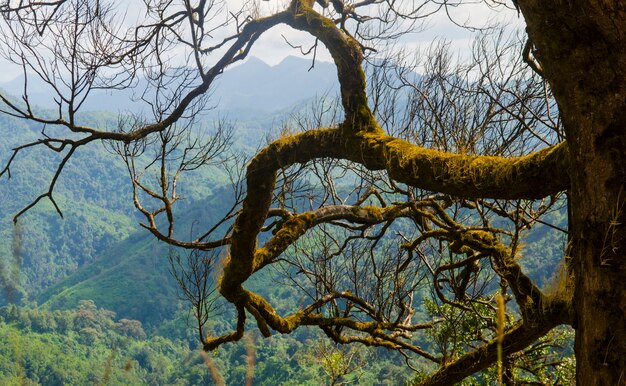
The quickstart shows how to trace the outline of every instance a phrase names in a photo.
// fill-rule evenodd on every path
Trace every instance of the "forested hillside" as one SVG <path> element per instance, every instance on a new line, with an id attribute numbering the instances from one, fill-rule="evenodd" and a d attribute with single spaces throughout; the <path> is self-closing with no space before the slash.
<path id="1" fill-rule="evenodd" d="M 46 202 L 30 211 L 14 228 L 11 219 L 46 188 L 45 182 L 51 178 L 55 165 L 60 159 L 45 158 L 40 150 L 34 149 L 25 157 L 19 157 L 12 171 L 12 179 L 0 184 L 0 254 L 6 267 L 2 272 L 17 290 L 14 296 L 29 294 L 31 300 L 41 292 L 83 266 L 109 254 L 107 260 L 125 258 L 110 250 L 119 243 L 134 235 L 121 249 L 142 249 L 144 244 L 153 242 L 137 225 L 140 218 L 133 205 L 128 173 L 124 165 L 104 142 L 85 149 L 70 161 L 58 182 L 55 197 L 65 217 L 60 217 L 50 202 Z M 219 124 L 222 116 L 230 116 L 228 124 L 234 126 L 233 140 L 240 151 L 251 152 L 250 144 L 276 134 L 281 123 L 289 120 L 290 113 L 308 109 L 311 99 L 326 92 L 332 92 L 332 81 L 327 63 L 314 73 L 321 79 L 331 79 L 330 82 L 311 79 L 312 87 L 304 89 L 288 89 L 289 76 L 285 77 L 282 73 L 306 72 L 307 60 L 287 59 L 273 69 L 274 79 L 265 76 L 255 89 L 257 93 L 247 93 L 248 103 L 241 105 L 235 103 L 253 79 L 252 74 L 261 66 L 269 67 L 255 58 L 223 78 L 224 89 L 231 92 L 216 96 L 220 108 L 209 112 L 199 126 L 209 133 L 215 125 Z M 226 176 L 218 169 L 205 168 L 181 183 L 185 199 L 176 206 L 179 213 L 188 213 L 180 224 L 191 224 L 194 220 L 208 224 L 222 214 L 219 210 L 229 195 Z M 14 146 L 42 137 L 46 126 L 0 115 L 0 161 L 6 162 Z M 99 93 L 89 108 L 109 108 L 109 111 L 89 111 L 81 115 L 82 123 L 111 127 L 117 125 L 119 113 L 141 105 L 126 102 L 133 100 L 132 93 L 111 94 Z M 262 90 L 267 90 L 267 84 L 273 84 L 273 92 L 282 93 L 282 99 L 272 98 L 272 107 L 250 103 L 269 100 Z M 20 79 L 2 85 L 18 96 L 22 85 Z M 33 96 L 39 102 L 51 101 L 42 84 Z M 167 248 L 161 246 L 160 254 L 151 253 L 151 257 L 167 253 Z M 167 270 L 167 264 L 156 262 L 149 263 Z M 38 105 L 45 112 L 46 106 Z M 19 266 L 19 276 L 15 269 Z"/>
<path id="2" fill-rule="evenodd" d="M 178 287 L 171 274 L 168 256 L 174 251 L 137 226 L 140 219 L 133 206 L 128 174 L 122 162 L 103 143 L 87 148 L 68 164 L 58 183 L 55 196 L 63 218 L 49 202 L 32 209 L 14 226 L 12 219 L 29 201 L 39 195 L 53 172 L 54 160 L 46 159 L 36 150 L 15 163 L 10 181 L 0 184 L 0 265 L 3 285 L 0 333 L 3 346 L 0 350 L 1 384 L 29 383 L 46 385 L 72 384 L 151 385 L 195 385 L 213 382 L 204 360 L 196 349 L 197 338 L 190 322 L 189 304 L 181 300 Z M 276 136 L 282 122 L 288 121 L 293 113 L 306 113 L 312 99 L 332 91 L 331 83 L 314 79 L 304 95 L 288 88 L 289 78 L 279 75 L 283 71 L 307 71 L 307 61 L 294 58 L 286 61 L 273 71 L 277 79 L 264 78 L 276 94 L 271 105 L 238 105 L 237 100 L 268 101 L 268 97 L 251 94 L 241 95 L 262 62 L 253 60 L 223 79 L 233 93 L 221 96 L 221 112 L 210 112 L 204 123 L 208 128 L 223 115 L 237 116 L 233 138 L 240 151 L 251 152 L 249 145 L 267 136 Z M 257 339 L 255 345 L 255 384 L 316 385 L 325 374 L 321 364 L 316 362 L 316 336 L 304 333 L 267 340 Z M 185 199 L 177 209 L 181 214 L 182 232 L 190 232 L 191 223 L 199 226 L 216 221 L 232 199 L 232 190 L 222 172 L 206 168 L 184 182 Z M 5 163 L 12 147 L 41 137 L 43 126 L 2 115 L 0 119 L 0 159 Z M 245 344 L 239 344 L 210 356 L 228 384 L 242 384 L 246 373 Z M 410 379 L 411 373 L 396 360 L 382 360 L 376 368 L 362 369 L 365 357 L 378 354 L 360 351 L 355 376 L 365 379 L 383 379 L 380 384 L 394 384 L 396 379 Z M 82 114 L 85 123 L 102 125 L 114 125 L 119 114 L 113 110 L 129 104 L 113 104 L 118 99 L 102 95 L 91 107 L 104 106 L 114 111 L 93 111 Z M 285 303 L 285 308 L 298 307 L 289 288 L 268 285 L 272 278 L 256 284 L 268 295 Z M 229 328 L 229 316 L 216 314 L 212 323 L 218 333 Z M 19 92 L 20 79 L 4 86 Z M 44 102 L 46 89 L 42 87 L 34 99 Z M 327 66 L 318 72 L 323 79 L 330 79 Z"/>
<path id="3" fill-rule="evenodd" d="M 349 379 L 358 379 L 365 384 L 396 385 L 398 381 L 409 376 L 404 367 L 368 351 L 342 350 L 322 346 L 314 336 L 281 337 L 273 340 L 254 340 L 234 345 L 228 349 L 202 355 L 200 350 L 190 348 L 182 341 L 161 336 L 147 336 L 139 321 L 116 317 L 114 312 L 100 308 L 91 301 L 81 301 L 76 309 L 57 311 L 10 306 L 0 309 L 0 382 L 4 385 L 181 385 L 197 385 L 214 384 L 217 378 L 222 378 L 230 385 L 244 384 L 249 367 L 254 369 L 254 384 L 270 386 L 277 385 L 317 385 L 329 379 L 327 373 L 332 367 L 324 358 L 342 361 L 345 356 L 354 355 L 354 362 L 347 367 Z"/>
<path id="4" fill-rule="evenodd" d="M 44 189 L 52 174 L 54 162 L 34 150 L 14 163 L 11 181 L 0 184 L 0 259 L 3 286 L 0 360 L 1 382 L 17 383 L 29 380 L 35 384 L 107 384 L 194 385 L 215 382 L 208 371 L 213 365 L 224 377 L 227 384 L 243 384 L 249 366 L 254 368 L 255 385 L 315 385 L 341 378 L 369 385 L 394 385 L 410 381 L 416 376 L 397 352 L 362 347 L 334 346 L 319 340 L 319 333 L 304 329 L 295 334 L 264 339 L 255 333 L 252 343 L 240 342 L 209 354 L 211 365 L 199 354 L 190 305 L 182 297 L 177 283 L 172 275 L 169 257 L 182 252 L 157 240 L 137 224 L 141 219 L 133 206 L 128 174 L 123 163 L 103 142 L 84 148 L 69 162 L 56 187 L 55 198 L 63 218 L 50 203 L 37 206 L 13 225 L 11 218 Z M 313 78 L 306 90 L 316 92 L 310 96 L 295 92 L 301 89 L 290 87 L 288 72 L 306 70 L 309 62 L 290 58 L 272 71 L 263 63 L 254 59 L 233 70 L 233 75 L 223 80 L 229 93 L 220 97 L 226 110 L 210 112 L 202 124 L 209 132 L 223 112 L 233 119 L 234 153 L 253 154 L 253 144 L 278 135 L 284 123 L 309 113 L 310 105 L 333 87 Z M 180 182 L 185 199 L 177 204 L 178 234 L 185 235 L 219 220 L 233 203 L 233 191 L 223 170 L 206 166 Z M 564 240 L 563 234 L 539 223 L 524 239 L 521 263 L 535 281 L 548 285 L 559 262 Z M 252 278 L 247 285 L 277 306 L 278 311 L 292 312 L 303 305 L 287 273 L 277 269 Z M 2 115 L 0 119 L 0 161 L 5 162 L 11 148 L 41 136 L 41 126 Z M 232 329 L 234 317 L 231 309 L 217 306 L 208 324 L 212 334 L 220 335 Z M 115 125 L 118 114 L 112 111 L 84 112 L 80 119 L 97 126 Z M 260 65 L 269 74 L 253 93 L 243 94 L 257 70 Z M 563 347 L 541 346 L 555 355 L 570 352 L 571 336 L 561 331 Z M 552 212 L 547 222 L 564 227 L 566 221 L 563 209 Z M 432 317 L 447 311 L 425 303 L 416 311 Z M 445 326 L 420 342 L 426 348 L 436 345 Z M 490 370 L 467 384 L 494 379 L 494 370 Z M 557 380 L 570 376 L 566 367 L 561 374 L 543 376 Z M 428 371 L 430 367 L 421 363 L 411 363 L 414 369 Z M 352 188 L 347 184 L 336 188 L 346 194 Z M 322 62 L 322 78 L 329 78 L 328 69 Z M 254 355 L 254 365 L 247 364 L 247 357 Z M 235 102 L 244 100 L 245 109 Z M 477 327 L 483 322 L 473 319 Z"/>

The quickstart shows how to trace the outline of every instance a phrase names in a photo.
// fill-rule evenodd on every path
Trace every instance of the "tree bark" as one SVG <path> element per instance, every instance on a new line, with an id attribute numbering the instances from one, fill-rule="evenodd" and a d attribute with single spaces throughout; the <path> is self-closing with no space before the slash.
<path id="1" fill-rule="evenodd" d="M 626 120 L 626 4 L 623 0 L 601 1 L 580 0 L 560 1 L 520 0 L 519 4 L 527 23 L 529 36 L 537 50 L 536 54 L 551 85 L 560 108 L 568 142 L 570 161 L 571 254 L 575 281 L 574 301 L 576 337 L 577 384 L 586 385 L 626 385 Z"/>

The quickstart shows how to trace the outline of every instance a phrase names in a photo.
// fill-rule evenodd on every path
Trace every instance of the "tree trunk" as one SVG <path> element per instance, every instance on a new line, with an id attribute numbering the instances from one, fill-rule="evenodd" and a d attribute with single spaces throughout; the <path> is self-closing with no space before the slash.
<path id="1" fill-rule="evenodd" d="M 536 54 L 551 85 L 560 108 L 569 146 L 570 166 L 571 253 L 575 283 L 574 301 L 576 338 L 577 384 L 586 386 L 605 385 L 626 385 L 626 1 L 576 0 L 564 1 L 520 0 L 519 4 L 528 25 L 528 33 L 537 50 Z"/>

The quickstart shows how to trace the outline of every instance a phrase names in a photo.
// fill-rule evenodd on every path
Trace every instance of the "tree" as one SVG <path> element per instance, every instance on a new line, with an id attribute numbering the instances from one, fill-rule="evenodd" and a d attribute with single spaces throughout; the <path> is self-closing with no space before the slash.
<path id="1" fill-rule="evenodd" d="M 126 161 L 133 185 L 135 205 L 147 218 L 143 226 L 164 242 L 187 249 L 206 251 L 211 262 L 228 245 L 228 251 L 217 286 L 220 294 L 237 309 L 236 328 L 230 333 L 212 338 L 200 325 L 201 340 L 206 351 L 242 338 L 249 313 L 265 337 L 276 331 L 287 334 L 302 326 L 319 326 L 334 342 L 382 346 L 424 357 L 439 367 L 422 385 L 451 384 L 496 362 L 499 345 L 506 356 L 526 348 L 556 326 L 568 323 L 576 329 L 577 384 L 620 384 L 626 367 L 625 290 L 624 270 L 626 150 L 624 102 L 626 98 L 626 4 L 618 0 L 549 2 L 517 0 L 513 5 L 526 21 L 528 38 L 521 57 L 534 72 L 511 72 L 509 78 L 491 79 L 504 57 L 496 54 L 487 69 L 477 65 L 478 77 L 457 84 L 458 76 L 433 76 L 430 89 L 419 87 L 399 69 L 401 83 L 415 91 L 413 100 L 423 102 L 408 106 L 404 123 L 376 89 L 367 88 L 363 59 L 383 68 L 373 51 L 414 28 L 434 12 L 443 12 L 453 4 L 427 1 L 402 5 L 386 1 L 361 2 L 294 0 L 282 9 L 262 17 L 258 3 L 234 13 L 215 1 L 145 2 L 146 18 L 126 34 L 110 5 L 94 0 L 64 0 L 52 2 L 9 2 L 3 5 L 3 54 L 51 85 L 59 109 L 56 116 L 38 113 L 29 103 L 27 92 L 20 103 L 3 97 L 4 113 L 41 123 L 48 129 L 41 139 L 16 148 L 1 173 L 8 176 L 16 155 L 32 147 L 45 147 L 63 156 L 47 190 L 16 215 L 16 219 L 46 197 L 54 204 L 54 186 L 65 164 L 83 145 L 106 140 Z M 246 58 L 262 34 L 281 23 L 314 36 L 313 52 L 321 42 L 333 56 L 341 91 L 341 119 L 297 133 L 285 129 L 285 136 L 265 146 L 248 162 L 243 186 L 238 184 L 237 173 L 225 156 L 230 137 L 223 127 L 204 144 L 188 136 L 218 76 L 232 64 Z M 218 224 L 192 240 L 183 240 L 174 233 L 173 203 L 178 199 L 176 184 L 182 173 L 216 162 L 232 173 L 235 203 Z M 523 230 L 535 223 L 563 191 L 567 193 L 569 243 L 564 253 L 567 274 L 559 296 L 548 296 L 525 274 L 516 259 Z M 449 356 L 425 350 L 410 335 L 438 326 L 440 319 L 416 321 L 416 304 L 430 283 L 438 303 L 486 320 L 473 346 Z M 150 106 L 152 116 L 124 116 L 114 128 L 83 126 L 77 113 L 90 92 L 99 88 L 118 89 L 136 84 L 139 75 L 148 81 L 146 91 L 138 95 Z M 287 272 L 310 280 L 308 287 L 298 282 L 313 300 L 291 315 L 281 316 L 268 301 L 242 285 L 253 274 L 279 264 L 297 267 Z M 481 288 L 488 280 L 490 271 L 501 284 L 501 292 L 512 296 L 519 308 L 519 318 L 508 325 L 500 345 L 491 333 L 496 327 L 491 300 Z M 463 105 L 453 92 L 486 97 L 483 111 L 466 111 L 464 125 L 446 127 L 446 103 L 457 109 Z M 359 179 L 356 189 L 341 198 L 332 183 L 341 168 L 355 170 L 342 176 Z M 434 55 L 431 71 L 445 75 L 445 55 Z M 324 189 L 297 184 L 311 175 L 326 184 Z M 493 215 L 510 221 L 510 231 L 494 226 Z M 207 275 L 202 271 L 178 280 L 188 285 Z M 142 163 L 137 158 L 148 149 L 154 150 L 153 162 Z M 206 301 L 207 288 L 202 284 L 192 299 Z M 530 92 L 536 84 L 545 85 L 543 99 Z M 398 227 L 396 239 L 383 238 L 392 225 Z M 464 225 L 465 210 L 474 210 L 477 216 Z M 548 128 L 548 135 L 534 135 L 534 127 Z M 156 183 L 149 179 L 148 166 L 156 168 Z M 206 306 L 194 305 L 195 309 L 205 316 Z M 532 151 L 541 140 L 548 146 Z M 221 226 L 236 218 L 228 231 Z M 200 257 L 197 253 L 189 258 L 195 265 Z M 502 145 L 489 148 L 490 139 Z M 156 219 L 165 216 L 165 228 Z M 431 120 L 420 114 L 431 111 Z"/>

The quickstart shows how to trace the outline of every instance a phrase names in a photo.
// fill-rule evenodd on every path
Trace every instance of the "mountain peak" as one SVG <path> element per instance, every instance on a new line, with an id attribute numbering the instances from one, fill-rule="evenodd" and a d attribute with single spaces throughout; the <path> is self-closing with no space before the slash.
<path id="1" fill-rule="evenodd" d="M 290 55 L 286 57 L 279 63 L 272 67 L 281 68 L 301 68 L 307 71 L 311 68 L 311 65 L 314 64 L 314 69 L 319 67 L 326 68 L 330 66 L 333 66 L 332 63 L 316 59 L 314 63 L 312 57 L 303 57 Z"/>
<path id="2" fill-rule="evenodd" d="M 245 62 L 240 65 L 244 66 L 248 66 L 258 68 L 268 68 L 272 67 L 259 58 L 254 56 L 250 56 Z"/>
<path id="3" fill-rule="evenodd" d="M 292 55 L 289 55 L 281 60 L 275 67 L 279 67 L 289 65 L 305 65 L 310 64 L 311 59 Z"/>

